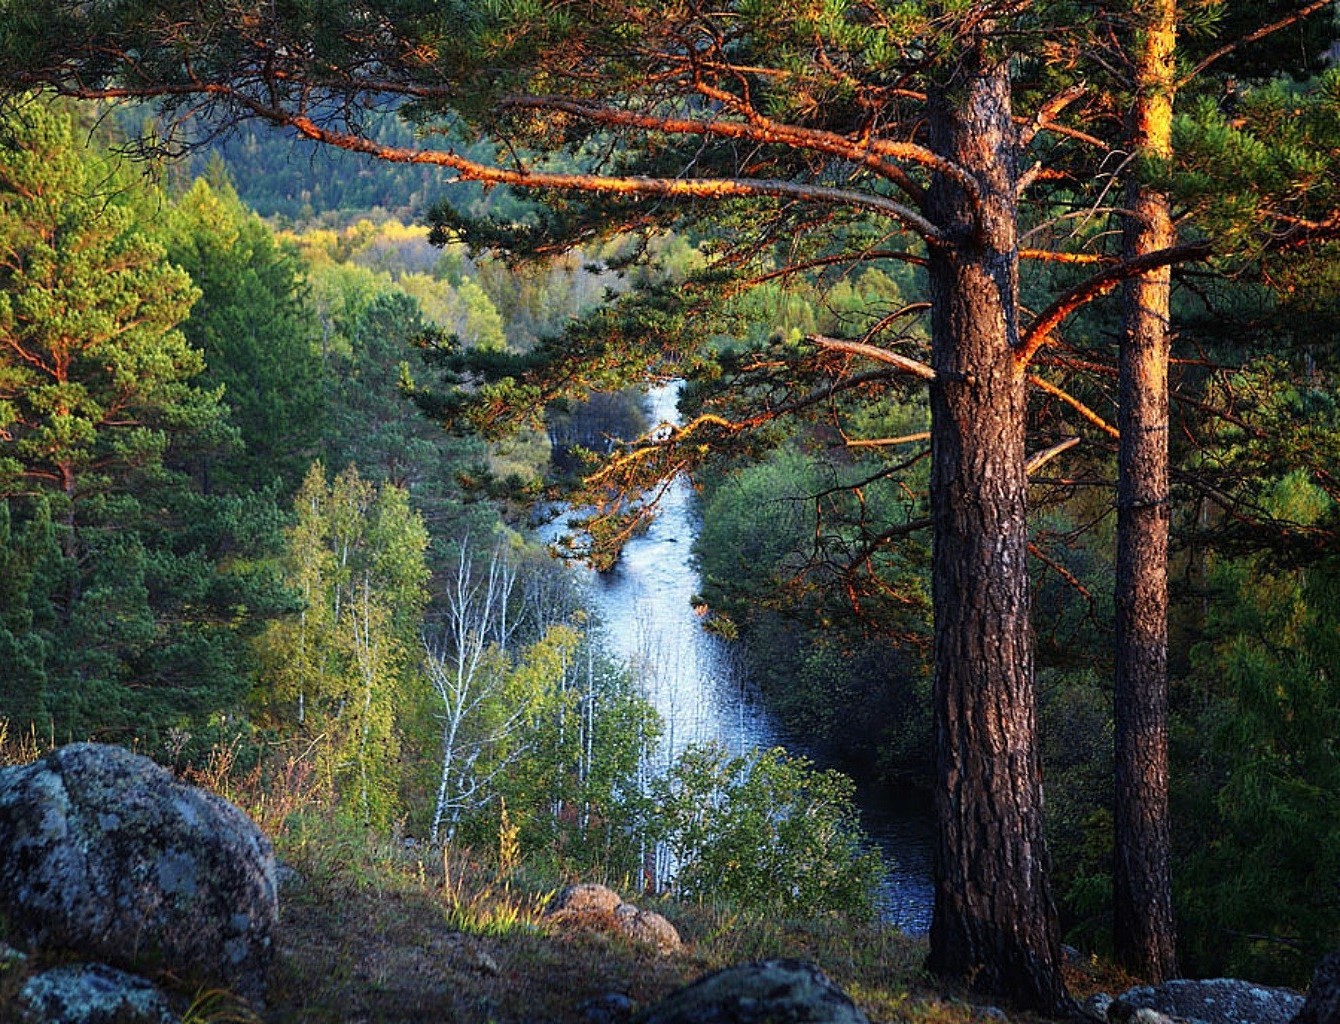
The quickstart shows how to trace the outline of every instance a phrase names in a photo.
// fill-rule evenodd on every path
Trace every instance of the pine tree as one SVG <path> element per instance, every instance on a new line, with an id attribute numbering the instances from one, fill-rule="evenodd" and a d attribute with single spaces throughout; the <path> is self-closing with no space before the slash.
<path id="1" fill-rule="evenodd" d="M 222 399 L 240 436 L 241 449 L 227 457 L 207 459 L 197 470 L 206 486 L 217 489 L 261 488 L 279 479 L 287 493 L 293 491 L 316 451 L 326 415 L 318 345 L 319 325 L 306 299 L 302 268 L 296 257 L 280 248 L 269 229 L 241 204 L 226 177 L 216 167 L 212 177 L 197 179 L 169 213 L 169 258 L 189 273 L 202 295 L 181 328 L 187 340 L 205 356 L 202 383 L 222 389 Z"/>
<path id="2" fill-rule="evenodd" d="M 0 448 L 0 493 L 11 495 L 48 493 L 56 504 L 63 549 L 73 558 L 79 551 L 80 506 L 129 472 L 150 473 L 161 463 L 169 432 L 201 428 L 218 417 L 217 397 L 193 383 L 204 363 L 178 329 L 199 294 L 184 271 L 165 262 L 162 248 L 131 227 L 129 212 L 98 189 L 108 187 L 74 143 L 71 119 L 31 104 L 5 122 L 5 131 L 20 140 L 0 161 Z"/>

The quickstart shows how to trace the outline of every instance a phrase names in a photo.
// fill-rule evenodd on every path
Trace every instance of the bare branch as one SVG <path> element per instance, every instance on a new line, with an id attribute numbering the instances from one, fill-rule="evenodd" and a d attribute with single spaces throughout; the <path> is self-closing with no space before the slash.
<path id="1" fill-rule="evenodd" d="M 1020 148 L 1027 147 L 1039 131 L 1053 126 L 1053 121 L 1063 110 L 1087 92 L 1087 84 L 1079 83 L 1061 91 L 1041 106 L 1030 122 L 1020 132 Z"/>
<path id="2" fill-rule="evenodd" d="M 918 377 L 927 381 L 934 381 L 938 379 L 935 370 L 927 364 L 911 358 L 865 342 L 852 341 L 819 335 L 811 335 L 806 338 L 824 350 L 842 352 L 867 358 L 890 365 L 903 373 Z"/>
<path id="3" fill-rule="evenodd" d="M 1175 83 L 1173 89 L 1179 91 L 1197 76 L 1219 60 L 1243 45 L 1252 43 L 1291 25 L 1331 5 L 1331 0 L 1311 0 L 1300 8 L 1278 20 L 1255 30 L 1235 40 L 1220 47 L 1198 62 L 1188 73 Z"/>
<path id="4" fill-rule="evenodd" d="M 1077 412 L 1085 419 L 1115 439 L 1120 437 L 1119 431 L 1081 401 L 1050 382 L 1034 374 L 1029 374 L 1028 379 L 1030 383 L 1068 405 Z"/>
<path id="5" fill-rule="evenodd" d="M 1060 442 L 1029 457 L 1026 462 L 1026 473 L 1032 475 L 1054 458 L 1080 443 L 1080 437 L 1073 437 Z"/>
<path id="6" fill-rule="evenodd" d="M 896 446 L 904 444 L 927 441 L 931 436 L 929 432 L 919 432 L 890 438 L 868 439 L 845 439 L 844 443 L 847 448 Z"/>
<path id="7" fill-rule="evenodd" d="M 1049 556 L 1035 543 L 1029 542 L 1028 551 L 1056 573 L 1087 600 L 1091 600 L 1092 596 L 1090 592 L 1073 573 Z"/>

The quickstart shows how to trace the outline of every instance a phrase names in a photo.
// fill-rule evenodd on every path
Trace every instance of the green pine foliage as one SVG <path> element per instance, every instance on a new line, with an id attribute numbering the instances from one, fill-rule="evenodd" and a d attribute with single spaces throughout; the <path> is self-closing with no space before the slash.
<path id="1" fill-rule="evenodd" d="M 197 179 L 168 214 L 169 258 L 188 272 L 202 294 L 182 328 L 187 340 L 204 355 L 206 368 L 201 380 L 219 389 L 242 442 L 239 450 L 203 462 L 196 471 L 209 488 L 222 490 L 261 489 L 276 483 L 284 495 L 295 491 L 324 434 L 323 370 L 318 350 L 320 326 L 306 297 L 303 267 L 295 254 L 280 247 L 268 227 L 243 207 L 231 185 L 216 166 L 210 178 Z"/>
<path id="2" fill-rule="evenodd" d="M 200 293 L 185 272 L 165 259 L 165 246 L 134 218 L 154 197 L 97 149 L 78 143 L 72 115 L 34 102 L 4 124 L 12 144 L 0 160 L 0 338 L 0 487 L 6 510 L 4 557 L 13 571 L 4 626 L 17 671 L 6 680 L 7 712 L 15 724 L 58 738 L 90 736 L 157 743 L 170 728 L 205 732 L 239 708 L 251 679 L 245 640 L 257 612 L 279 601 L 272 579 L 246 566 L 267 530 L 265 512 L 246 499 L 214 502 L 200 495 L 186 470 L 227 450 L 234 438 L 217 390 L 201 379 L 205 361 L 180 328 Z"/>

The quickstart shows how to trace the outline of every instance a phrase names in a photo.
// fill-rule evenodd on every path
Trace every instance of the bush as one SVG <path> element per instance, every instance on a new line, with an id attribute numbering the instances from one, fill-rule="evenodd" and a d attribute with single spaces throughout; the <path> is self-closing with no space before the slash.
<path id="1" fill-rule="evenodd" d="M 869 847 L 856 821 L 851 780 L 840 772 L 815 770 L 809 761 L 777 748 L 730 758 L 720 745 L 690 746 L 676 760 L 668 773 L 652 785 L 658 838 L 666 844 L 677 865 L 676 889 L 684 896 L 733 902 L 743 906 L 802 916 L 831 910 L 868 920 L 873 914 L 873 895 L 881 870 L 880 855 Z"/>

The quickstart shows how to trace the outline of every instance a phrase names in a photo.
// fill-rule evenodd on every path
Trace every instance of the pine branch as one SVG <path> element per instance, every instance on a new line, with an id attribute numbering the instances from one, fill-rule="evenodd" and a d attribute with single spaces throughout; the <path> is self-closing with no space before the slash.
<path id="1" fill-rule="evenodd" d="M 1052 332 L 1072 314 L 1097 298 L 1108 293 L 1120 283 L 1155 269 L 1181 262 L 1188 262 L 1203 259 L 1211 253 L 1211 246 L 1205 242 L 1196 242 L 1171 247 L 1119 262 L 1101 271 L 1059 297 L 1040 313 L 1025 333 L 1016 349 L 1015 362 L 1020 367 L 1028 365 L 1041 347 L 1048 341 Z"/>

